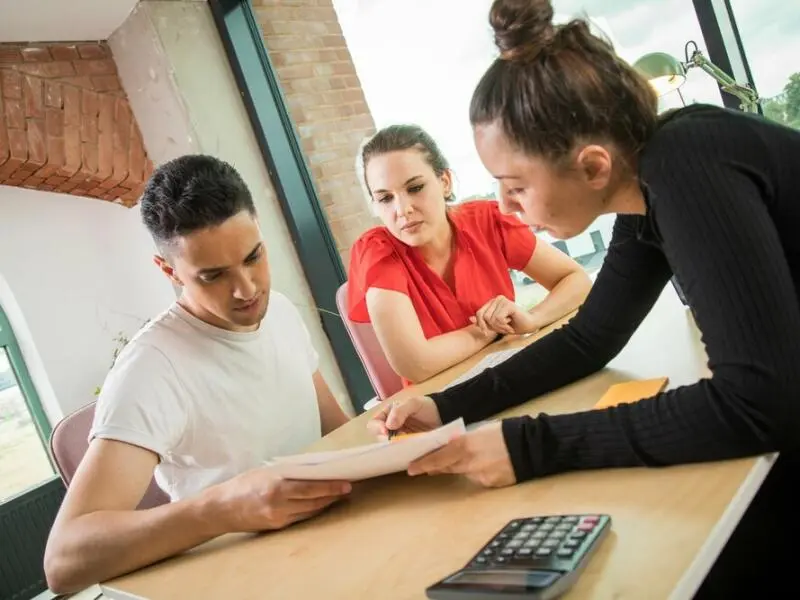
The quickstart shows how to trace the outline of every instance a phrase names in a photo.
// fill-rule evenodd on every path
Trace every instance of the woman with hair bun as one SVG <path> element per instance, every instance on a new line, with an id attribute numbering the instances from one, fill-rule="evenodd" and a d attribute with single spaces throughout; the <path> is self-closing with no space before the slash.
<path id="1" fill-rule="evenodd" d="M 418 427 L 433 427 L 461 416 L 472 423 L 578 380 L 604 367 L 626 344 L 672 276 L 676 277 L 694 314 L 708 353 L 711 377 L 631 404 L 570 414 L 508 418 L 465 435 L 414 464 L 409 473 L 463 473 L 484 485 L 499 486 L 569 471 L 621 467 L 654 467 L 738 458 L 779 451 L 780 456 L 720 558 L 704 590 L 716 598 L 713 585 L 742 574 L 731 597 L 744 597 L 792 571 L 792 541 L 800 526 L 792 511 L 795 502 L 789 486 L 799 477 L 798 444 L 800 440 L 800 194 L 800 133 L 755 115 L 707 105 L 692 105 L 658 117 L 656 97 L 648 83 L 581 19 L 554 26 L 552 5 L 546 0 L 494 0 L 489 16 L 500 54 L 477 85 L 469 108 L 475 143 L 482 162 L 501 184 L 501 208 L 562 239 L 578 234 L 603 213 L 617 214 L 609 252 L 586 301 L 569 324 L 541 339 L 506 362 L 444 392 L 387 406 L 369 425 L 378 434 L 402 428 L 407 419 Z"/>

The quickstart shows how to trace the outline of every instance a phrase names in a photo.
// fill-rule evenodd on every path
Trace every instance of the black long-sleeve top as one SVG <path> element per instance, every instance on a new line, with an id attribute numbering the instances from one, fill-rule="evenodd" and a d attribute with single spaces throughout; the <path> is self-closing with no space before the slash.
<path id="1" fill-rule="evenodd" d="M 462 384 L 432 395 L 444 423 L 462 415 L 467 422 L 477 421 L 601 370 L 626 344 L 674 273 L 691 307 L 706 346 L 712 377 L 632 404 L 565 415 L 509 418 L 503 421 L 503 433 L 518 481 L 572 470 L 610 467 L 657 466 L 725 459 L 793 449 L 800 445 L 800 192 L 800 133 L 766 121 L 759 116 L 694 104 L 665 118 L 640 157 L 639 176 L 647 207 L 646 215 L 618 215 L 606 259 L 583 306 L 569 323 L 542 338 L 507 361 Z M 659 349 L 653 347 L 653 360 L 658 361 Z"/>

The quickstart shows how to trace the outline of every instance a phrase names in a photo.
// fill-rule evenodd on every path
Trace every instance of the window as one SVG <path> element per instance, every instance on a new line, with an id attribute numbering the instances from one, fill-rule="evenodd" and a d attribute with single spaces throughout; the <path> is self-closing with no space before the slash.
<path id="1" fill-rule="evenodd" d="M 355 0 L 334 0 L 334 4 L 369 106 L 378 128 L 394 123 L 411 122 L 422 126 L 435 138 L 454 170 L 457 196 L 460 200 L 493 197 L 497 186 L 476 155 L 468 115 L 468 107 L 475 85 L 497 54 L 487 20 L 491 0 L 374 0 L 370 2 Z M 554 0 L 556 20 L 563 22 L 577 16 L 588 16 L 596 31 L 611 40 L 620 56 L 631 63 L 646 53 L 658 51 L 669 53 L 683 61 L 687 41 L 693 41 L 705 52 L 702 32 L 690 0 L 617 0 L 610 2 L 579 0 Z M 599 269 L 605 256 L 615 217 L 608 215 L 600 218 L 581 235 L 563 242 L 540 236 L 577 260 L 590 273 Z M 719 89 L 713 79 L 697 69 L 688 73 L 687 81 L 679 92 L 672 92 L 661 99 L 661 110 L 695 102 L 723 105 Z M 527 306 L 545 295 L 522 274 L 513 273 L 518 302 Z"/>
<path id="2" fill-rule="evenodd" d="M 54 472 L 45 443 L 50 433 L 50 427 L 33 386 L 18 345 L 5 315 L 0 308 L 0 504 L 11 498 L 51 478 Z"/>
<path id="3" fill-rule="evenodd" d="M 786 2 L 782 0 L 763 0 L 759 3 L 742 0 L 729 0 L 748 60 L 756 88 L 762 100 L 761 106 L 765 117 L 800 130 L 800 35 L 800 6 L 795 2 Z"/>

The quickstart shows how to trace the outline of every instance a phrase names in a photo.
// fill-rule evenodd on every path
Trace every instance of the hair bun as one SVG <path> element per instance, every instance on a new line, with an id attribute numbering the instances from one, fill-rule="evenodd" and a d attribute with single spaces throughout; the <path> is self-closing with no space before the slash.
<path id="1" fill-rule="evenodd" d="M 514 61 L 520 60 L 524 61 L 535 56 L 554 39 L 553 16 L 554 12 L 550 0 L 494 0 L 490 11 L 489 20 L 491 26 L 494 31 L 494 39 L 503 59 Z"/>

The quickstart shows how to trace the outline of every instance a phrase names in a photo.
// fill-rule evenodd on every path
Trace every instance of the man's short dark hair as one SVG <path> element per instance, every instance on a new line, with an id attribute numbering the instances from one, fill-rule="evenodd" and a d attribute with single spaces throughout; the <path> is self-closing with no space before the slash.
<path id="1" fill-rule="evenodd" d="M 178 237 L 184 236 L 198 230 L 219 225 L 244 210 L 255 217 L 256 211 L 250 191 L 238 172 L 229 164 L 215 157 L 204 155 L 185 155 L 169 161 L 156 168 L 146 186 L 140 201 L 142 220 L 161 251 Z"/>

